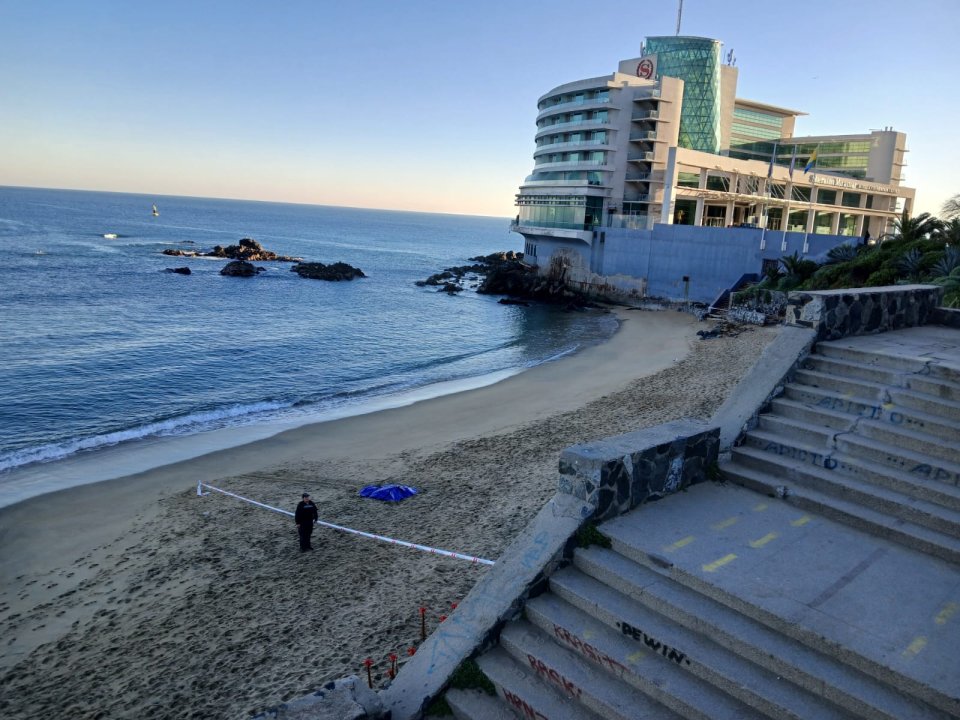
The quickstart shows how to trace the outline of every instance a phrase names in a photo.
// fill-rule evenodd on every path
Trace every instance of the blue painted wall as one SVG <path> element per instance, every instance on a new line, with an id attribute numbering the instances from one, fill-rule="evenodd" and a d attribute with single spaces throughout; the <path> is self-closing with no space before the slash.
<path id="1" fill-rule="evenodd" d="M 647 294 L 651 296 L 710 303 L 745 274 L 761 273 L 763 259 L 775 260 L 796 252 L 803 256 L 804 234 L 746 228 L 709 228 L 680 225 L 655 225 L 653 230 L 646 231 L 606 228 L 596 233 L 592 248 L 582 247 L 584 265 L 602 276 L 628 275 L 647 279 Z M 856 243 L 858 239 L 845 236 L 808 235 L 809 250 L 805 257 L 821 261 L 829 249 L 844 243 Z M 542 247 L 539 260 L 543 263 L 548 250 Z M 762 235 L 766 249 L 760 249 Z"/>

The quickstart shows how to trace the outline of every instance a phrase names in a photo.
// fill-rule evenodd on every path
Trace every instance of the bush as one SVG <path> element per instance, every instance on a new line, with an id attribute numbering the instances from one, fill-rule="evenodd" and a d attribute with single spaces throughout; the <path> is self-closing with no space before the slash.
<path id="1" fill-rule="evenodd" d="M 876 287 L 896 284 L 899 276 L 896 270 L 891 268 L 884 268 L 876 271 L 867 277 L 864 284 L 865 287 Z"/>

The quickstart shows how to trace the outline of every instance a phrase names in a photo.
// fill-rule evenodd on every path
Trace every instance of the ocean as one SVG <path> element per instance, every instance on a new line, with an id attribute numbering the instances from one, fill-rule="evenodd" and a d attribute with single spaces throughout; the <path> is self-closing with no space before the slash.
<path id="1" fill-rule="evenodd" d="M 25 471 L 164 437 L 192 437 L 232 428 L 255 427 L 265 433 L 483 385 L 606 339 L 617 328 L 614 318 L 599 312 L 566 312 L 553 306 L 505 306 L 470 289 L 453 296 L 414 283 L 447 267 L 469 263 L 470 257 L 523 247 L 520 237 L 508 231 L 508 219 L 212 199 L 0 187 L 0 239 L 5 265 L 0 291 L 0 506 L 83 480 L 62 474 L 55 483 L 21 483 Z M 220 276 L 225 260 L 165 257 L 163 248 L 207 250 L 251 237 L 273 252 L 325 263 L 341 261 L 361 268 L 368 277 L 345 283 L 299 278 L 288 263 L 256 262 L 268 270 L 251 279 Z M 164 271 L 188 265 L 189 277 Z"/>

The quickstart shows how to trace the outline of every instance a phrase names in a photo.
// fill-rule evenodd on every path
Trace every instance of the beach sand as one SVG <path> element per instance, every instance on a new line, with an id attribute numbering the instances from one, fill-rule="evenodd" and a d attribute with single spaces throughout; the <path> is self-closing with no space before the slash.
<path id="1" fill-rule="evenodd" d="M 494 560 L 556 490 L 558 452 L 570 445 L 686 417 L 708 418 L 778 330 L 751 328 L 734 337 L 700 340 L 695 332 L 706 327 L 685 314 L 620 309 L 621 328 L 610 341 L 486 387 L 394 409 L 298 428 L 264 440 L 138 474 L 41 496 L 0 510 L 0 709 L 6 717 L 242 717 L 315 690 L 326 681 L 352 674 L 364 676 L 363 659 L 372 658 L 375 683 L 384 682 L 390 652 L 402 657 L 421 640 L 419 607 L 425 607 L 428 633 L 481 576 L 485 566 L 427 554 L 321 528 L 314 532 L 314 552 L 300 554 L 293 519 L 217 494 L 196 496 L 197 480 L 291 511 L 305 489 L 313 494 L 323 521 Z M 365 485 L 396 482 L 416 486 L 421 493 L 396 505 L 357 497 Z"/>

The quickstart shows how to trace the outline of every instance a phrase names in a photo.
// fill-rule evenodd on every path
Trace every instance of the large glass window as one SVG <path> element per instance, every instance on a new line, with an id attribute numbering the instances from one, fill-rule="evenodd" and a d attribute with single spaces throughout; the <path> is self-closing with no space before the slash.
<path id="1" fill-rule="evenodd" d="M 517 199 L 519 222 L 520 226 L 555 227 L 583 230 L 589 230 L 602 223 L 602 207 L 603 199 L 599 197 L 534 195 L 520 195 Z"/>
<path id="2" fill-rule="evenodd" d="M 742 108 L 734 108 L 733 117 L 751 122 L 770 126 L 780 130 L 784 121 L 782 116 L 773 115 L 759 111 Z"/>

